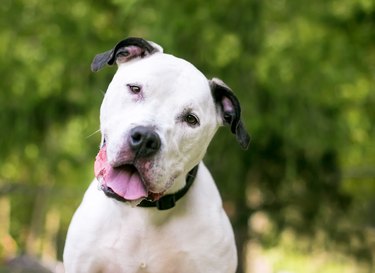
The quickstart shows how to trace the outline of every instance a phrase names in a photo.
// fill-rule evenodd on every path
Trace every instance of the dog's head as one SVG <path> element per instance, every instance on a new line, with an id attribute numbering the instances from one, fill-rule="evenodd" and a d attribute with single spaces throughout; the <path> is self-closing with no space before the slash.
<path id="1" fill-rule="evenodd" d="M 145 198 L 156 200 L 166 193 L 176 192 L 184 186 L 187 173 L 201 161 L 214 134 L 221 125 L 227 125 L 243 149 L 247 149 L 250 139 L 241 121 L 241 108 L 238 100 L 230 88 L 218 79 L 207 80 L 205 76 L 189 62 L 164 53 L 161 47 L 154 43 L 138 38 L 128 38 L 121 41 L 112 49 L 103 53 L 96 55 L 91 66 L 93 71 L 97 71 L 107 65 L 118 64 L 118 69 L 107 89 L 101 108 L 100 116 L 102 137 L 101 149 L 97 157 L 95 168 L 96 177 L 101 181 L 103 188 L 113 191 L 117 196 L 130 201 L 139 201 Z"/>

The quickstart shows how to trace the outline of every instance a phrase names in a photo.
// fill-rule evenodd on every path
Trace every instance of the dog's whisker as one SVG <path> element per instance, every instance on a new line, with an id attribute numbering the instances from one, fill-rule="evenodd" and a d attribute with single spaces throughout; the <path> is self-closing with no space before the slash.
<path id="1" fill-rule="evenodd" d="M 102 130 L 99 129 L 95 131 L 94 132 L 87 136 L 86 135 L 86 139 L 87 139 L 100 132 Z"/>

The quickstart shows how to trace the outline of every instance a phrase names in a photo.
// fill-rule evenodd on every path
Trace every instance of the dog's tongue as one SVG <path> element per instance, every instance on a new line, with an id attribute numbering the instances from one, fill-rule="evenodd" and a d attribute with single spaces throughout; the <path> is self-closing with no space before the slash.
<path id="1" fill-rule="evenodd" d="M 102 180 L 103 185 L 110 188 L 117 194 L 127 200 L 136 200 L 142 198 L 147 197 L 147 192 L 138 172 L 135 167 L 131 166 L 127 166 L 118 168 L 114 168 L 108 163 L 107 159 L 106 150 L 106 146 L 100 149 L 95 161 L 94 168 L 95 175 L 98 180 Z"/>

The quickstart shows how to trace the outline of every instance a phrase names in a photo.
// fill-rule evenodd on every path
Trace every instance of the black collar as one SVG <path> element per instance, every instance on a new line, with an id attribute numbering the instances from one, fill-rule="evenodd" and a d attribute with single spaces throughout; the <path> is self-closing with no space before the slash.
<path id="1" fill-rule="evenodd" d="M 176 202 L 180 199 L 186 194 L 193 183 L 196 177 L 199 165 L 197 165 L 187 174 L 186 179 L 186 183 L 184 187 L 178 191 L 176 193 L 172 194 L 165 195 L 158 200 L 156 201 L 142 200 L 140 204 L 137 205 L 140 207 L 157 207 L 159 211 L 160 210 L 166 210 L 170 209 L 174 207 Z"/>

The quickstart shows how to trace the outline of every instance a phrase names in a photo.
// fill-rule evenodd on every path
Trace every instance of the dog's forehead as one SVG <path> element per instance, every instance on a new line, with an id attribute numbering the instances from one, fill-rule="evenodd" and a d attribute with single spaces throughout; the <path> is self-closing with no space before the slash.
<path id="1" fill-rule="evenodd" d="M 178 58 L 172 55 L 162 53 L 158 53 L 143 59 L 132 61 L 128 63 L 120 64 L 116 76 L 119 76 L 122 80 L 136 83 L 149 85 L 153 87 L 167 87 L 164 92 L 181 90 L 179 92 L 188 92 L 192 94 L 196 92 L 201 93 L 209 90 L 209 86 L 207 78 L 193 65 L 184 59 Z"/>

